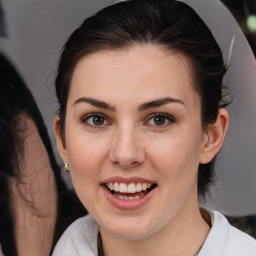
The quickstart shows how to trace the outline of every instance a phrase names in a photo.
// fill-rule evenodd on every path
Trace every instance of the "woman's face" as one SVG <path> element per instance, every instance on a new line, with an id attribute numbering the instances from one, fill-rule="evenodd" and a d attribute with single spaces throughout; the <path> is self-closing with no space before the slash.
<path id="1" fill-rule="evenodd" d="M 204 151 L 204 145 L 207 137 L 201 126 L 201 118 L 200 99 L 195 90 L 186 59 L 177 54 L 166 52 L 158 46 L 135 46 L 127 50 L 113 51 L 102 51 L 83 58 L 77 65 L 73 74 L 67 105 L 65 125 L 65 144 L 61 142 L 58 129 L 56 125 L 57 135 L 63 160 L 69 163 L 72 180 L 76 191 L 82 203 L 99 224 L 101 232 L 105 232 L 126 239 L 137 239 L 144 238 L 165 229 L 171 228 L 177 221 L 181 222 L 197 208 L 197 172 L 199 163 Z"/>

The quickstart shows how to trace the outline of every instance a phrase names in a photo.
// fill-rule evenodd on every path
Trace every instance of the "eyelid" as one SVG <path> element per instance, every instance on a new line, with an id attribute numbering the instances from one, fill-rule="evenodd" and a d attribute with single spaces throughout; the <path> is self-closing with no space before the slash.
<path id="1" fill-rule="evenodd" d="M 102 113 L 96 112 L 92 112 L 94 113 L 90 113 L 82 116 L 80 120 L 81 122 L 81 123 L 94 128 L 101 128 L 105 126 L 110 124 L 109 118 L 104 114 Z M 108 124 L 102 125 L 96 126 L 98 125 L 92 125 L 87 122 L 88 119 L 92 117 L 96 117 L 98 116 L 104 118 Z"/>
<path id="2" fill-rule="evenodd" d="M 81 117 L 81 121 L 83 121 L 89 118 L 89 117 L 98 116 L 105 118 L 107 117 L 103 114 L 98 112 L 92 112 L 94 113 L 89 113 L 84 115 Z"/>
<path id="3" fill-rule="evenodd" d="M 172 115 L 166 113 L 160 112 L 157 113 L 153 113 L 148 116 L 145 123 L 148 123 L 150 119 L 151 120 L 153 118 L 158 116 L 166 118 L 169 122 L 174 123 L 176 122 L 175 116 L 174 118 Z M 167 125 L 163 125 L 162 127 L 165 126 Z M 161 127 L 160 125 L 159 127 Z"/>

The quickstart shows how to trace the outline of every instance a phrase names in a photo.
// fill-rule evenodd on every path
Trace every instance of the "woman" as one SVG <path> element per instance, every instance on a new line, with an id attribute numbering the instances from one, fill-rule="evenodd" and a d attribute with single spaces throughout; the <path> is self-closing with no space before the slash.
<path id="1" fill-rule="evenodd" d="M 37 255 L 48 256 L 56 242 L 69 224 L 77 218 L 86 212 L 80 208 L 78 203 L 76 203 L 75 209 L 66 206 L 66 202 L 72 201 L 73 204 L 75 197 L 67 189 L 61 177 L 59 168 L 54 157 L 49 137 L 40 112 L 32 95 L 19 75 L 7 58 L 0 53 L 0 164 L 1 168 L 0 173 L 0 248 L 5 256 L 26 255 Z"/>
<path id="2" fill-rule="evenodd" d="M 134 0 L 120 3 L 106 8 L 89 18 L 72 34 L 64 47 L 60 60 L 56 84 L 56 91 L 59 102 L 59 111 L 54 123 L 54 127 L 60 153 L 66 168 L 70 172 L 77 195 L 90 214 L 72 224 L 59 241 L 53 255 L 216 255 L 254 255 L 256 251 L 256 242 L 250 237 L 231 227 L 222 214 L 206 209 L 199 209 L 198 196 L 205 196 L 213 177 L 213 161 L 224 140 L 229 120 L 228 112 L 223 108 L 229 103 L 222 97 L 225 93 L 222 80 L 226 70 L 221 51 L 210 31 L 194 11 L 184 3 L 177 1 Z"/>

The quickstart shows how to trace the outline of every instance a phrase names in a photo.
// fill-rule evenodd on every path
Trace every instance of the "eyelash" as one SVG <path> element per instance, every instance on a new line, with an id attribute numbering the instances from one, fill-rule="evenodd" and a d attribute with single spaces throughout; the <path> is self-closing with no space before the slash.
<path id="1" fill-rule="evenodd" d="M 91 113 L 87 115 L 83 117 L 82 116 L 81 122 L 86 125 L 93 128 L 97 129 L 102 128 L 102 126 L 108 125 L 111 123 L 107 120 L 106 116 L 100 113 Z M 104 123 L 103 124 L 99 125 L 94 124 L 94 125 L 89 123 L 88 120 L 91 118 L 102 118 Z M 106 125 L 105 123 L 106 121 L 107 123 Z"/>
<path id="2" fill-rule="evenodd" d="M 168 114 L 164 113 L 152 113 L 147 119 L 145 123 L 147 125 L 159 127 L 165 127 L 171 124 L 176 122 L 176 119 L 172 116 Z M 110 122 L 108 121 L 106 116 L 100 113 L 91 113 L 81 118 L 81 123 L 93 128 L 98 129 L 102 128 L 102 127 L 110 124 Z M 158 125 L 154 124 L 149 124 L 149 121 L 157 117 L 164 118 L 164 122 L 168 121 L 168 124 L 162 124 Z M 96 124 L 91 124 L 87 121 L 91 118 L 102 118 L 103 124 L 98 125 Z M 108 123 L 105 123 L 106 122 Z"/>
<path id="3" fill-rule="evenodd" d="M 168 114 L 164 113 L 153 113 L 155 114 L 151 114 L 148 118 L 146 122 L 147 123 L 151 120 L 152 120 L 157 117 L 164 118 L 164 120 L 165 118 L 164 123 L 167 119 L 168 123 L 169 124 L 157 125 L 155 124 L 151 126 L 161 127 L 165 127 L 171 124 L 171 123 L 175 123 L 176 121 L 176 119 L 172 116 Z"/>

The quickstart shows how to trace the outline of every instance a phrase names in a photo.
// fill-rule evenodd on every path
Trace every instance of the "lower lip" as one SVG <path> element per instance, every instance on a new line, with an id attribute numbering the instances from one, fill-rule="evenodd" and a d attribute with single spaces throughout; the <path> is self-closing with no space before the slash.
<path id="1" fill-rule="evenodd" d="M 116 197 L 104 186 L 106 185 L 102 185 L 102 188 L 106 197 L 112 205 L 120 209 L 125 210 L 134 210 L 139 208 L 144 205 L 150 200 L 153 195 L 155 191 L 155 188 L 153 189 L 142 197 L 137 199 L 127 200 L 123 200 Z"/>

